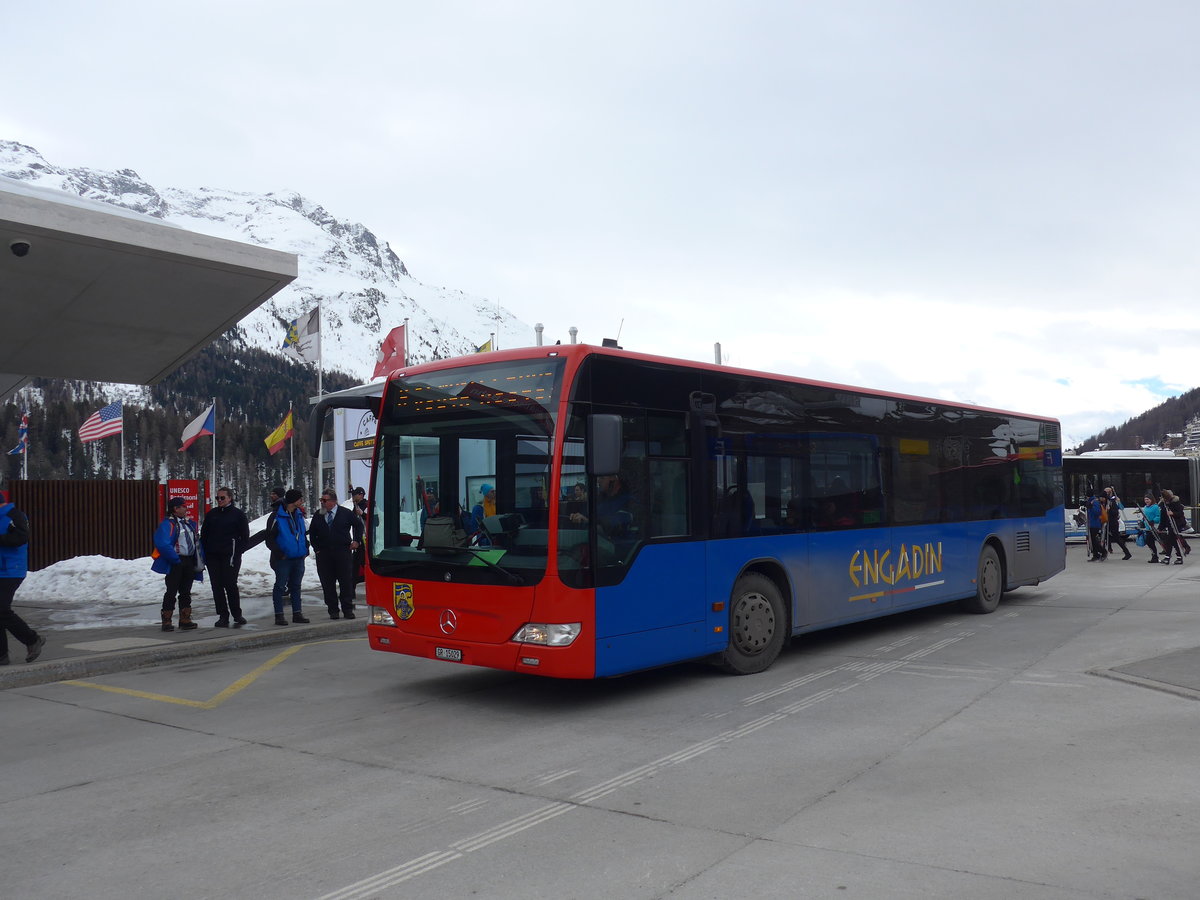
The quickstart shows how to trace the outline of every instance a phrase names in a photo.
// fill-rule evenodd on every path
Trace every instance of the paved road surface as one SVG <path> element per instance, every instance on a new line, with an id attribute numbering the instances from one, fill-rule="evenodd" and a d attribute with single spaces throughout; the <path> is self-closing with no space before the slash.
<path id="1" fill-rule="evenodd" d="M 1136 561 L 1089 564 L 1072 548 L 1068 572 L 1042 586 L 1016 592 L 991 616 L 967 616 L 944 607 L 802 638 L 764 675 L 736 679 L 693 664 L 597 683 L 558 682 L 373 653 L 356 630 L 324 623 L 277 645 L 238 645 L 161 664 L 0 691 L 4 773 L 0 794 L 0 895 L 8 897 L 244 897 L 265 898 L 537 897 L 1122 898 L 1193 898 L 1200 894 L 1200 782 L 1194 765 L 1200 734 L 1200 566 L 1154 567 Z"/>

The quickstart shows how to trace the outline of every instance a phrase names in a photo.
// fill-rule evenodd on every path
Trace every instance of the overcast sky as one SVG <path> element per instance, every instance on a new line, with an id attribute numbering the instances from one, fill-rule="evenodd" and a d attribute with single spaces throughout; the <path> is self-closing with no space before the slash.
<path id="1" fill-rule="evenodd" d="M 1194 2 L 833 0 L 796 2 L 520 2 L 108 2 L 48 1 L 9 19 L 0 137 L 30 144 L 55 165 L 134 170 L 156 186 L 299 192 L 340 218 L 361 222 L 390 244 L 418 280 L 491 298 L 565 342 L 571 324 L 590 342 L 618 335 L 626 348 L 708 360 L 719 340 L 730 364 L 1058 416 L 1068 436 L 1081 439 L 1200 384 L 1200 119 L 1200 5 Z"/>

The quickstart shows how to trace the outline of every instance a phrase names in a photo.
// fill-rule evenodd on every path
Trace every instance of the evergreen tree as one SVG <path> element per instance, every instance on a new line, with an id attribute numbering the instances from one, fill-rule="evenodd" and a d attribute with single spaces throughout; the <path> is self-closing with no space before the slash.
<path id="1" fill-rule="evenodd" d="M 78 437 L 78 427 L 97 410 L 118 397 L 124 400 L 125 477 L 162 482 L 171 478 L 210 478 L 212 474 L 212 438 L 202 438 L 181 454 L 178 450 L 183 429 L 216 398 L 217 485 L 230 484 L 251 516 L 265 511 L 266 491 L 274 484 L 291 485 L 287 448 L 271 458 L 264 441 L 294 405 L 297 439 L 303 434 L 310 397 L 316 394 L 316 368 L 246 345 L 235 327 L 153 387 L 116 387 L 74 380 L 36 379 L 14 399 L 0 407 L 0 434 L 6 442 L 1 453 L 15 446 L 22 413 L 28 410 L 30 435 L 29 478 L 33 480 L 70 479 L 107 479 L 121 476 L 121 439 L 119 435 L 84 444 Z M 301 445 L 295 447 L 297 479 L 308 497 L 313 495 L 313 462 Z M 357 383 L 349 376 L 339 372 L 323 372 L 323 387 L 329 391 L 343 390 Z M 5 456 L 4 477 L 20 478 L 21 457 Z"/>

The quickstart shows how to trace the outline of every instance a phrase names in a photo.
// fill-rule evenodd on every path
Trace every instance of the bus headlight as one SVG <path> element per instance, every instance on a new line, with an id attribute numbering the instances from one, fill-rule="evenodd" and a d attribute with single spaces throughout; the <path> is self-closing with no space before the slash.
<path id="1" fill-rule="evenodd" d="M 396 623 L 389 611 L 381 607 L 371 606 L 369 624 L 395 626 Z"/>
<path id="2" fill-rule="evenodd" d="M 528 623 L 515 633 L 513 640 L 517 642 L 550 646 L 568 646 L 577 638 L 581 631 L 581 623 L 548 624 L 538 623 Z"/>

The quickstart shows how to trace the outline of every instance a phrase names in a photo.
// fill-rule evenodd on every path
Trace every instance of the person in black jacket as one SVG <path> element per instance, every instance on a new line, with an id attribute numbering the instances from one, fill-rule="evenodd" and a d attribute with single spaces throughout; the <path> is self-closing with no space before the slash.
<path id="1" fill-rule="evenodd" d="M 363 487 L 355 487 L 352 491 L 352 511 L 365 521 L 367 511 L 366 492 Z"/>
<path id="2" fill-rule="evenodd" d="M 229 627 L 231 614 L 234 628 L 247 624 L 240 607 L 240 594 L 237 582 L 243 555 L 249 544 L 249 524 L 244 512 L 233 504 L 232 489 L 222 486 L 216 493 L 216 504 L 205 516 L 200 533 L 200 541 L 209 575 L 217 616 L 216 627 Z"/>
<path id="3" fill-rule="evenodd" d="M 354 608 L 356 598 L 353 565 L 353 556 L 361 545 L 363 534 L 363 520 L 350 510 L 339 506 L 336 493 L 327 489 L 321 495 L 321 507 L 312 517 L 309 532 L 309 538 L 316 555 L 316 565 L 330 619 L 355 618 Z"/>
<path id="4" fill-rule="evenodd" d="M 1108 540 L 1107 551 L 1112 554 L 1114 542 L 1118 544 L 1124 555 L 1123 560 L 1131 559 L 1131 555 L 1126 545 L 1126 536 L 1124 532 L 1122 515 L 1123 505 L 1112 486 L 1104 487 L 1104 496 L 1101 501 L 1106 505 L 1108 530 Z"/>
<path id="5" fill-rule="evenodd" d="M 271 488 L 269 495 L 268 505 L 268 513 L 273 512 L 277 510 L 287 490 L 282 486 L 276 486 Z M 246 548 L 248 550 L 264 542 L 266 535 L 266 530 L 265 528 L 251 537 Z"/>
<path id="6" fill-rule="evenodd" d="M 1164 488 L 1161 492 L 1160 509 L 1160 534 L 1164 535 L 1163 543 L 1164 553 L 1161 563 L 1170 565 L 1172 549 L 1176 554 L 1175 564 L 1182 564 L 1184 555 L 1190 554 L 1191 547 L 1183 537 L 1183 532 L 1187 530 L 1187 521 L 1185 509 L 1182 503 L 1172 491 Z"/>

